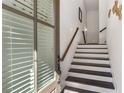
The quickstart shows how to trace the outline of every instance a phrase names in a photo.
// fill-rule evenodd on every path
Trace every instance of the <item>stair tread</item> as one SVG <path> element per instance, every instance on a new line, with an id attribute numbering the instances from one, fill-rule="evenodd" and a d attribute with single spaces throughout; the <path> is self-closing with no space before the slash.
<path id="1" fill-rule="evenodd" d="M 96 43 L 92 44 L 86 44 L 78 43 L 78 45 L 108 45 L 106 44 L 94 44 Z"/>
<path id="2" fill-rule="evenodd" d="M 67 89 L 68 90 L 75 91 L 79 93 L 97 93 L 99 92 L 95 92 L 87 90 L 77 88 L 66 86 L 65 86 L 64 90 Z"/>
<path id="3" fill-rule="evenodd" d="M 84 84 L 95 86 L 100 87 L 111 89 L 114 89 L 113 83 L 112 82 L 108 82 L 96 80 L 94 80 L 82 78 L 72 77 L 70 76 L 66 78 L 66 81 L 79 83 Z"/>
<path id="4" fill-rule="evenodd" d="M 83 84 L 75 82 L 66 81 L 66 86 L 75 87 L 75 88 L 84 89 L 97 92 L 100 93 L 115 93 L 115 89 L 113 89 L 101 87 L 91 85 Z M 65 93 L 76 93 L 78 92 L 69 91 L 65 91 Z"/>
<path id="5" fill-rule="evenodd" d="M 88 52 L 93 53 L 91 52 L 102 53 L 100 52 L 104 53 L 108 53 L 108 50 L 106 49 L 76 49 L 76 52 Z"/>
<path id="6" fill-rule="evenodd" d="M 77 47 L 77 49 L 109 49 L 107 48 L 94 48 L 96 47 L 92 48 L 81 47 Z"/>
<path id="7" fill-rule="evenodd" d="M 102 48 L 108 48 L 107 45 L 77 45 L 77 48 L 89 48 L 87 49 L 92 48 L 99 48 L 97 49 Z"/>
<path id="8" fill-rule="evenodd" d="M 112 74 L 110 72 L 106 72 L 96 71 L 87 70 L 79 69 L 74 69 L 72 68 L 68 71 L 70 72 L 79 73 L 88 74 L 95 75 L 108 77 L 112 77 Z"/>
<path id="9" fill-rule="evenodd" d="M 107 60 L 98 60 L 86 59 L 74 59 L 71 61 L 79 63 L 89 63 L 102 64 L 106 64 L 110 65 L 110 62 Z"/>
<path id="10" fill-rule="evenodd" d="M 85 70 L 83 69 L 88 70 L 96 71 L 107 72 L 111 72 L 111 68 L 107 68 L 99 67 L 88 66 L 78 65 L 71 65 L 71 68 L 76 69 L 81 69 Z"/>
<path id="11" fill-rule="evenodd" d="M 109 64 L 109 61 L 107 60 L 98 60 L 86 59 L 73 59 L 73 62 L 77 62 L 84 63 L 82 62 L 87 63 L 91 63 L 104 64 L 102 63 L 106 64 Z"/>
<path id="12" fill-rule="evenodd" d="M 87 74 L 81 73 L 69 72 L 68 76 L 74 77 L 83 78 L 95 80 L 105 81 L 109 82 L 113 82 L 113 78 L 111 77 L 101 76 L 97 75 Z"/>
<path id="13" fill-rule="evenodd" d="M 108 52 L 94 52 L 96 51 L 92 52 L 87 52 L 79 51 L 74 53 L 83 54 L 108 54 Z"/>
<path id="14" fill-rule="evenodd" d="M 84 63 L 80 62 L 73 62 L 70 64 L 75 65 L 80 65 L 89 66 L 102 67 L 110 68 L 110 65 L 106 64 L 102 64 L 92 63 L 86 63 L 82 62 Z"/>
<path id="15" fill-rule="evenodd" d="M 109 58 L 104 58 L 100 57 L 102 58 L 95 57 L 91 57 L 87 56 L 88 57 L 81 57 L 75 56 L 72 58 L 79 59 L 93 59 L 97 60 L 95 59 L 100 60 L 109 60 Z"/>

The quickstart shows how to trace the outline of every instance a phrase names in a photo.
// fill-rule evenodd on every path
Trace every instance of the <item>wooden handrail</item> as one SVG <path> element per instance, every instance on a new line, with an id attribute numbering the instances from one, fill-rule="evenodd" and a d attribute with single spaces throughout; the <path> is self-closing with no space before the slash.
<path id="1" fill-rule="evenodd" d="M 78 26 L 70 42 L 63 55 L 62 58 L 59 58 L 60 61 L 63 61 L 64 60 L 66 55 L 67 55 L 67 51 L 68 52 L 71 45 L 79 29 Z"/>
<path id="2" fill-rule="evenodd" d="M 82 31 L 84 40 L 85 45 L 86 43 L 86 39 L 84 31 Z"/>
<path id="3" fill-rule="evenodd" d="M 106 29 L 108 28 L 106 27 L 105 27 L 101 30 L 99 31 L 102 32 Z"/>

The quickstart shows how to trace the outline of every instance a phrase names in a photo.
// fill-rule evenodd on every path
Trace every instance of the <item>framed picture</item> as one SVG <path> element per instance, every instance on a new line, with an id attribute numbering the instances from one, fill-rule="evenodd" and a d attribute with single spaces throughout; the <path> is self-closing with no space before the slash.
<path id="1" fill-rule="evenodd" d="M 82 23 L 82 11 L 80 7 L 79 8 L 79 13 L 78 17 L 80 22 Z"/>

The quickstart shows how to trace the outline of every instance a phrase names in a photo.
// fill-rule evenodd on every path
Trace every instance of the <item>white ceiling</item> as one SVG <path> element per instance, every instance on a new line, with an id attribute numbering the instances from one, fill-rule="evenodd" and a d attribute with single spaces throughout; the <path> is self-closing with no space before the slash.
<path id="1" fill-rule="evenodd" d="M 99 8 L 99 0 L 84 0 L 85 2 L 87 12 L 88 11 L 89 11 L 92 10 L 90 11 L 94 10 L 98 10 Z"/>

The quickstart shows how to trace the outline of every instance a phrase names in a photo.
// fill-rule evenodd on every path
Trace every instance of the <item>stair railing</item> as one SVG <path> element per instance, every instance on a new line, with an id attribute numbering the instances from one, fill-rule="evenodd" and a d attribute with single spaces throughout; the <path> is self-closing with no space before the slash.
<path id="1" fill-rule="evenodd" d="M 106 27 L 105 27 L 98 32 L 102 32 L 108 28 Z"/>
<path id="2" fill-rule="evenodd" d="M 85 31 L 82 31 L 83 35 L 84 43 L 85 45 L 86 43 Z"/>
<path id="3" fill-rule="evenodd" d="M 79 27 L 77 27 L 75 32 L 73 36 L 66 49 L 61 59 L 59 56 L 59 61 L 63 61 L 65 58 L 72 44 L 77 33 L 79 29 Z"/>

